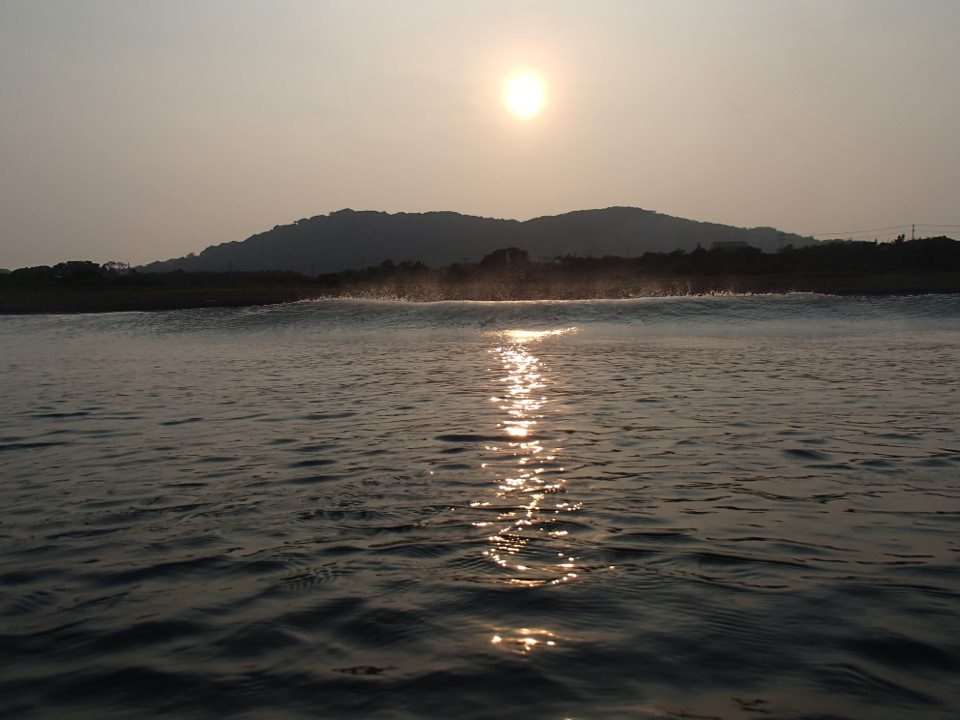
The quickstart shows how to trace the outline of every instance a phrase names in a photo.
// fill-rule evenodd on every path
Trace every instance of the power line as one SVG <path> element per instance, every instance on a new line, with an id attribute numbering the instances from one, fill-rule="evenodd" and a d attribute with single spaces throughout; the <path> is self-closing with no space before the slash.
<path id="1" fill-rule="evenodd" d="M 907 224 L 868 229 L 856 230 L 849 230 L 814 234 L 810 236 L 816 238 L 825 237 L 835 238 L 840 237 L 848 237 L 861 234 L 897 230 L 904 230 L 908 228 L 960 228 L 960 224 L 936 224 L 918 223 L 914 225 Z"/>
<path id="2" fill-rule="evenodd" d="M 870 232 L 878 232 L 891 230 L 908 228 L 911 225 L 898 225 L 896 226 L 890 226 L 879 228 L 859 230 L 849 230 L 840 232 L 820 233 L 812 235 L 812 237 L 830 236 L 835 237 L 846 236 Z"/>

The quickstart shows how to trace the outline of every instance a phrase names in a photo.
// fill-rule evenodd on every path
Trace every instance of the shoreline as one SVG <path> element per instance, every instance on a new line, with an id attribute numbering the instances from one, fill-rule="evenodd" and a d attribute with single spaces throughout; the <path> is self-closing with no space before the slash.
<path id="1" fill-rule="evenodd" d="M 195 278 L 190 282 L 157 282 L 155 276 L 149 284 L 115 282 L 47 284 L 27 286 L 0 285 L 0 315 L 63 314 L 177 310 L 210 307 L 221 308 L 250 307 L 334 298 L 394 300 L 412 302 L 473 301 L 523 301 L 621 299 L 722 295 L 758 295 L 806 293 L 840 296 L 886 296 L 960 293 L 960 271 L 941 272 L 857 274 L 845 273 L 802 273 L 755 275 L 736 274 L 710 276 L 696 275 L 620 277 L 586 276 L 560 279 L 533 275 L 510 273 L 458 280 L 403 276 L 371 280 L 322 277 L 317 279 L 298 277 L 269 282 L 245 275 L 210 274 Z"/>

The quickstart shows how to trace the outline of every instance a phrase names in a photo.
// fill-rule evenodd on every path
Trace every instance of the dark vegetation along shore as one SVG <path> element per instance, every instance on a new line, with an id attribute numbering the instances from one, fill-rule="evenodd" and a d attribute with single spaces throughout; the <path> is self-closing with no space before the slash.
<path id="1" fill-rule="evenodd" d="M 703 294 L 813 292 L 836 294 L 903 294 L 960 292 L 960 243 L 945 236 L 889 243 L 859 242 L 832 242 L 769 253 L 739 243 L 694 251 L 648 252 L 637 258 L 562 256 L 549 261 L 531 261 L 524 250 L 509 247 L 490 253 L 479 262 L 430 267 L 420 262 L 383 262 L 377 266 L 310 277 L 292 272 L 189 272 L 146 273 L 121 266 L 79 261 L 16 270 L 0 276 L 0 312 L 7 314 L 157 310 L 213 306 L 222 307 L 261 305 L 333 297 L 401 299 L 413 301 L 579 299 Z"/>

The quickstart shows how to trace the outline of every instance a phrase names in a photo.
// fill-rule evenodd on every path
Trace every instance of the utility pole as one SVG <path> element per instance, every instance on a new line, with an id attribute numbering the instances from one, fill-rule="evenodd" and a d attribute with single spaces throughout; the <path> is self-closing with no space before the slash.
<path id="1" fill-rule="evenodd" d="M 915 224 L 912 225 L 911 237 L 911 241 L 915 240 Z"/>

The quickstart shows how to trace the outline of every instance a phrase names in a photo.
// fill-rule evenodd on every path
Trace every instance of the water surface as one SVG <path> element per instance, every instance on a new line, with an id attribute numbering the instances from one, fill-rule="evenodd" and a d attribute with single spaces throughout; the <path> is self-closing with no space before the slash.
<path id="1" fill-rule="evenodd" d="M 799 296 L 540 303 L 393 303 L 334 301 L 252 309 L 0 318 L 0 668 L 0 716 L 14 718 L 781 718 L 954 718 L 960 703 L 960 399 L 955 378 L 960 354 L 960 296 L 866 299 Z"/>

